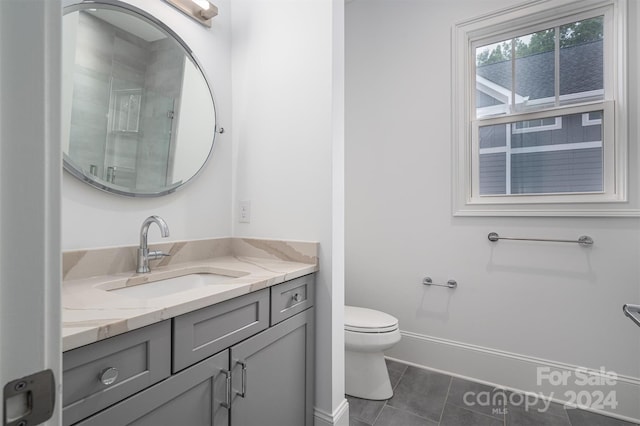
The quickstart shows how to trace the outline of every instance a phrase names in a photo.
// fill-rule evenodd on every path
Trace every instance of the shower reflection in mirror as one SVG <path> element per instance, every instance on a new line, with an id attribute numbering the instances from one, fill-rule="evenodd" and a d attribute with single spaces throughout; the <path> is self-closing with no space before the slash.
<path id="1" fill-rule="evenodd" d="M 151 194 L 177 187 L 197 173 L 209 156 L 215 131 L 215 113 L 210 92 L 202 74 L 185 53 L 181 45 L 161 30 L 129 14 L 110 9 L 87 9 L 64 15 L 64 51 L 63 136 L 65 165 L 80 170 L 84 180 L 108 187 L 116 192 L 138 194 Z M 190 128 L 195 122 L 199 124 L 196 130 Z M 196 131 L 202 141 L 192 137 Z"/>

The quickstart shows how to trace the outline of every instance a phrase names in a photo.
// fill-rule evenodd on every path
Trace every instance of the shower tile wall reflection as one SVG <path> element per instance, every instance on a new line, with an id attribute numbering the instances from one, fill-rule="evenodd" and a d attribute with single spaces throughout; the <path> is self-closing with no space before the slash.
<path id="1" fill-rule="evenodd" d="M 158 33 L 161 38 L 152 35 L 145 40 L 129 33 L 86 12 L 78 13 L 77 32 L 77 44 L 73 82 L 73 99 L 70 130 L 69 155 L 78 166 L 103 180 L 124 188 L 153 189 L 170 183 L 169 159 L 171 152 L 173 119 L 176 101 L 180 96 L 184 61 L 183 54 L 173 41 Z"/>

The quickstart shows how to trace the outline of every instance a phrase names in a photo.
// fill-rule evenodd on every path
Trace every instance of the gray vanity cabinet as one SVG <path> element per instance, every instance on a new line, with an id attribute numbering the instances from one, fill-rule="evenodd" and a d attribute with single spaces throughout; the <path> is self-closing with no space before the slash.
<path id="1" fill-rule="evenodd" d="M 313 422 L 314 333 L 313 274 L 296 279 L 181 315 L 170 320 L 132 331 L 64 353 L 63 398 L 63 425 L 91 426 L 311 426 Z"/>
<path id="2" fill-rule="evenodd" d="M 234 395 L 231 407 L 231 426 L 300 426 L 313 424 L 313 395 L 314 309 L 308 309 L 231 348 L 232 376 Z"/>
<path id="3" fill-rule="evenodd" d="M 117 404 L 76 425 L 81 426 L 113 426 L 117 425 L 138 426 L 227 426 L 229 421 L 228 410 L 225 406 L 227 398 L 226 373 L 229 361 L 228 351 L 224 351 L 170 377 L 164 381 Z"/>

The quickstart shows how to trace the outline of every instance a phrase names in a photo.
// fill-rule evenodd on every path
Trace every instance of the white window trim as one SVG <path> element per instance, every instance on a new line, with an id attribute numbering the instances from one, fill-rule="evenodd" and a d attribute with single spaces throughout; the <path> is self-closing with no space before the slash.
<path id="1" fill-rule="evenodd" d="M 575 103 L 576 98 L 584 102 L 603 101 L 604 89 L 590 91 L 570 94 L 560 95 L 559 100 L 560 105 L 571 103 Z M 555 97 L 542 98 L 523 102 L 524 98 L 516 93 L 515 95 L 516 105 L 520 112 L 525 112 L 533 110 L 538 110 L 549 105 L 553 105 L 555 101 Z M 498 115 L 504 115 L 509 108 L 511 101 L 510 95 L 508 95 L 508 99 L 502 104 L 479 108 L 476 111 L 477 116 L 480 118 L 490 117 Z M 480 76 L 476 85 L 478 90 L 499 100 L 505 99 L 503 95 L 499 97 L 493 95 L 485 89 L 484 83 L 479 83 L 479 79 L 486 80 Z M 503 90 L 504 93 L 511 93 L 507 90 Z M 493 83 L 498 88 L 499 86 Z"/>
<path id="2" fill-rule="evenodd" d="M 524 154 L 528 153 L 551 152 L 598 148 L 602 148 L 602 141 L 590 141 L 588 142 L 572 143 L 562 144 L 544 145 L 528 147 L 512 148 L 508 148 L 504 146 L 480 149 L 480 154 L 506 153 L 508 151 L 512 154 Z"/>
<path id="3" fill-rule="evenodd" d="M 453 76 L 452 93 L 453 177 L 453 215 L 458 216 L 640 216 L 640 208 L 635 208 L 627 203 L 627 101 L 626 93 L 627 69 L 627 29 L 626 18 L 627 0 L 534 0 L 457 24 L 453 28 L 452 41 L 452 60 Z M 605 37 L 605 43 L 611 44 L 605 50 L 605 72 L 610 77 L 605 77 L 605 100 L 548 109 L 535 114 L 528 113 L 499 117 L 487 117 L 489 124 L 513 122 L 520 116 L 523 120 L 599 110 L 603 110 L 605 123 L 614 123 L 614 126 L 605 126 L 605 168 L 615 171 L 613 178 L 605 181 L 605 194 L 576 194 L 479 196 L 479 179 L 473 179 L 473 172 L 477 170 L 479 161 L 478 145 L 472 146 L 471 139 L 477 140 L 478 123 L 484 121 L 485 117 L 473 120 L 475 112 L 475 85 L 470 76 L 475 66 L 475 52 L 472 48 L 473 41 L 482 39 L 484 43 L 497 42 L 509 37 L 508 32 L 536 31 L 542 26 L 549 28 L 566 19 L 586 14 L 605 7 L 611 10 L 605 17 L 611 30 Z"/>
<path id="4" fill-rule="evenodd" d="M 562 129 L 562 117 L 555 117 L 555 123 L 547 125 L 542 124 L 531 127 L 517 128 L 515 125 L 511 130 L 512 134 L 520 134 L 540 132 L 553 130 L 557 130 Z M 523 120 L 526 121 L 532 121 L 530 120 Z"/>
<path id="5" fill-rule="evenodd" d="M 584 127 L 588 126 L 601 125 L 602 123 L 602 119 L 590 119 L 589 117 L 589 113 L 583 113 L 582 116 L 582 126 Z"/>

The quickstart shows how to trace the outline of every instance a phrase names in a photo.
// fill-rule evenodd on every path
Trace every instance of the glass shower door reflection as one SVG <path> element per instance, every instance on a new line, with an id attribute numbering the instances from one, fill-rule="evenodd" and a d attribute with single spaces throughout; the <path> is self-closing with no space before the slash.
<path id="1" fill-rule="evenodd" d="M 161 188 L 171 184 L 170 174 L 171 164 L 171 150 L 172 146 L 175 99 L 160 93 L 146 90 L 142 115 L 142 119 L 144 132 L 139 143 L 136 166 L 137 176 L 136 185 L 138 189 L 152 190 Z"/>

